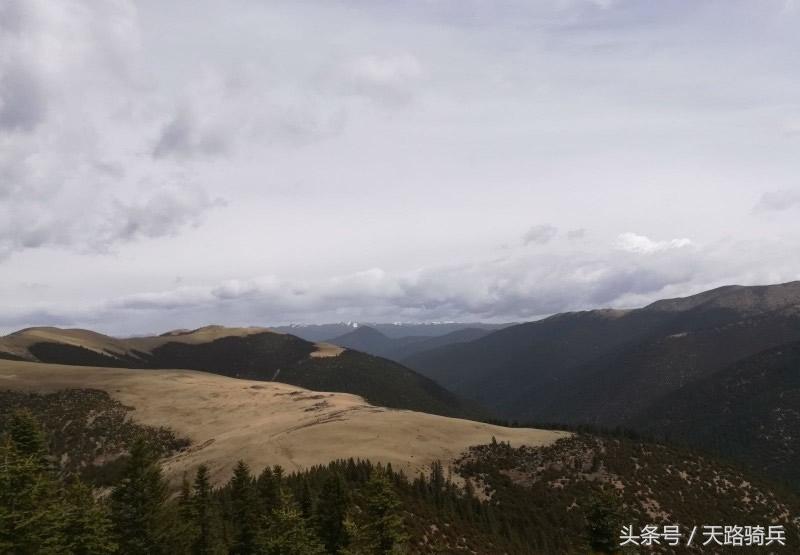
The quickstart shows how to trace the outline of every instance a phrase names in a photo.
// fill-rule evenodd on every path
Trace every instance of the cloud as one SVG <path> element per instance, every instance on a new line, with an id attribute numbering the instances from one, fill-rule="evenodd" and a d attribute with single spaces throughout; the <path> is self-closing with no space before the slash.
<path id="1" fill-rule="evenodd" d="M 523 236 L 523 244 L 526 245 L 532 244 L 543 245 L 548 243 L 557 236 L 558 230 L 556 227 L 549 224 L 541 224 L 531 227 Z"/>
<path id="2" fill-rule="evenodd" d="M 142 199 L 128 201 L 112 198 L 96 200 L 90 209 L 79 215 L 77 211 L 58 214 L 51 213 L 45 203 L 33 202 L 19 203 L 10 209 L 0 205 L 0 259 L 16 251 L 48 247 L 64 247 L 81 252 L 105 253 L 112 250 L 118 245 L 142 239 L 150 239 L 175 235 L 184 228 L 199 225 L 208 210 L 225 205 L 224 201 L 218 198 L 212 199 L 202 190 L 183 187 L 161 189 Z"/>
<path id="3" fill-rule="evenodd" d="M 795 207 L 797 159 L 792 127 L 796 127 L 798 14 L 741 3 L 650 3 L 567 0 L 491 3 L 481 0 L 346 3 L 328 2 L 210 2 L 135 0 L 0 0 L 0 255 L 20 254 L 2 259 L 1 312 L 42 322 L 47 315 L 136 331 L 224 320 L 230 323 L 336 319 L 526 318 L 561 310 L 608 304 L 633 304 L 718 283 L 772 281 L 797 275 L 798 226 L 788 219 L 743 218 L 764 191 L 764 175 L 776 192 L 765 194 L 756 213 Z M 732 238 L 782 237 L 771 254 L 707 246 L 728 233 Z M 51 288 L 41 296 L 14 284 L 42 280 Z M 231 199 L 224 218 L 209 218 L 219 196 Z M 534 228 L 525 247 L 521 233 L 540 221 L 553 225 Z M 592 232 L 582 238 L 577 221 Z M 674 222 L 685 226 L 675 240 Z"/>
<path id="4" fill-rule="evenodd" d="M 629 232 L 618 235 L 615 246 L 618 250 L 639 254 L 652 254 L 667 250 L 678 249 L 691 246 L 694 244 L 689 238 L 678 238 L 669 240 L 657 241 L 651 239 L 645 236 Z"/>
<path id="5" fill-rule="evenodd" d="M 516 321 L 532 319 L 558 312 L 604 307 L 628 308 L 647 304 L 657 299 L 686 295 L 730 283 L 753 284 L 786 281 L 800 277 L 797 268 L 785 256 L 784 244 L 725 242 L 697 248 L 668 248 L 650 252 L 647 256 L 597 244 L 585 250 L 577 249 L 556 254 L 522 248 L 513 250 L 504 258 L 394 272 L 379 268 L 314 279 L 298 279 L 269 275 L 190 284 L 70 305 L 37 304 L 27 311 L 7 310 L 0 318 L 0 327 L 58 323 L 62 325 L 92 326 L 120 334 L 156 332 L 177 327 L 196 327 L 207 323 L 268 325 L 295 322 L 318 322 L 351 320 L 374 321 L 473 321 L 477 320 Z"/>
<path id="6" fill-rule="evenodd" d="M 753 213 L 764 213 L 769 212 L 784 211 L 800 205 L 800 190 L 794 190 L 786 189 L 784 190 L 772 191 L 763 193 L 753 209 Z"/>
<path id="7" fill-rule="evenodd" d="M 406 104 L 411 100 L 417 82 L 422 75 L 422 66 L 415 56 L 405 53 L 396 55 L 381 56 L 373 55 L 363 56 L 350 61 L 345 66 L 343 80 L 344 91 L 369 98 L 383 104 L 394 105 Z"/>
<path id="8" fill-rule="evenodd" d="M 587 235 L 587 230 L 584 228 L 579 228 L 575 229 L 567 231 L 567 238 L 571 240 L 577 240 L 584 239 Z"/>
<path id="9" fill-rule="evenodd" d="M 162 129 L 153 152 L 153 157 L 160 158 L 171 155 L 183 156 L 210 155 L 218 154 L 226 151 L 228 147 L 228 141 L 223 133 L 200 129 L 195 117 L 186 109 L 179 111 L 174 118 L 164 125 Z"/>
<path id="10" fill-rule="evenodd" d="M 41 82 L 33 72 L 25 68 L 17 66 L 11 66 L 0 70 L 0 129 L 6 129 L 14 131 L 29 131 L 44 119 L 46 108 L 46 96 Z"/>
<path id="11" fill-rule="evenodd" d="M 69 3 L 28 0 L 3 2 L 1 15 L 8 18 L 0 29 L 0 193 L 0 259 L 19 251 L 52 246 L 78 252 L 108 252 L 127 242 L 169 236 L 200 223 L 206 211 L 220 205 L 220 201 L 209 196 L 187 171 L 176 175 L 171 168 L 143 164 L 146 136 L 157 100 L 140 86 L 141 76 L 136 73 L 139 44 L 137 8 L 127 0 L 91 3 L 79 9 Z M 218 149 L 211 136 L 196 133 L 189 115 L 173 123 L 163 138 L 164 150 Z"/>
<path id="12" fill-rule="evenodd" d="M 221 198 L 211 199 L 204 191 L 195 189 L 185 189 L 181 191 L 169 190 L 162 190 L 143 201 L 127 202 L 114 201 L 106 219 L 108 225 L 101 237 L 104 244 L 112 245 L 121 242 L 126 242 L 141 238 L 154 238 L 175 235 L 185 226 L 196 226 L 200 224 L 204 215 L 209 209 L 224 206 L 226 202 Z"/>

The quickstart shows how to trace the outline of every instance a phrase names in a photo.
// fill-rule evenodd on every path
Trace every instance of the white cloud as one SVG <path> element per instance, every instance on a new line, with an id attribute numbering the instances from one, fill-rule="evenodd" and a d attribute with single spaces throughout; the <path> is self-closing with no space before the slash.
<path id="1" fill-rule="evenodd" d="M 69 325 L 87 325 L 100 322 L 106 330 L 121 334 L 162 331 L 172 327 L 191 327 L 210 322 L 229 324 L 271 324 L 349 320 L 402 320 L 406 321 L 471 320 L 520 321 L 558 312 L 610 306 L 626 308 L 640 306 L 660 298 L 689 294 L 727 283 L 745 284 L 786 281 L 800 277 L 800 272 L 784 259 L 779 244 L 720 243 L 705 248 L 652 250 L 646 258 L 614 249 L 593 248 L 558 254 L 539 254 L 520 247 L 505 258 L 419 269 L 409 272 L 391 272 L 378 268 L 319 279 L 285 279 L 274 275 L 234 279 L 202 285 L 187 285 L 118 297 L 70 308 L 39 308 L 26 311 L 8 311 L 0 321 L 0 327 L 58 322 Z"/>
<path id="2" fill-rule="evenodd" d="M 343 82 L 345 90 L 386 104 L 402 104 L 411 100 L 416 83 L 422 75 L 422 67 L 419 61 L 413 55 L 407 53 L 403 54 L 383 56 L 371 55 L 360 57 L 346 64 L 347 76 Z"/>
<path id="3" fill-rule="evenodd" d="M 651 239 L 646 236 L 630 232 L 626 232 L 619 235 L 616 240 L 615 247 L 620 250 L 633 253 L 642 254 L 651 254 L 667 250 L 677 249 L 695 245 L 689 238 L 679 238 L 668 240 L 657 241 Z"/>
<path id="4" fill-rule="evenodd" d="M 774 1 L 755 7 L 745 2 L 648 3 L 577 0 L 486 2 L 482 0 L 340 2 L 159 1 L 0 0 L 0 312 L 17 322 L 78 321 L 137 331 L 212 321 L 318 320 L 372 314 L 371 319 L 520 318 L 575 307 L 633 303 L 725 282 L 775 281 L 796 275 L 800 225 L 789 217 L 797 206 L 797 99 L 800 93 L 794 53 L 800 49 L 799 12 Z M 727 240 L 739 244 L 755 238 L 774 240 L 770 253 L 707 247 Z M 550 222 L 529 230 L 525 249 L 520 234 L 534 222 Z M 22 284 L 42 281 L 47 288 L 35 293 Z M 781 210 L 787 217 L 749 217 Z"/>

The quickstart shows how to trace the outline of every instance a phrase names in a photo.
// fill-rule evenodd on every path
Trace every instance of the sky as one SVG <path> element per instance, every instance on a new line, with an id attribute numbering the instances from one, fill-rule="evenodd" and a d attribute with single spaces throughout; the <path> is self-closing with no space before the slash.
<path id="1" fill-rule="evenodd" d="M 763 284 L 800 280 L 800 2 L 716 0 L 502 0 L 271 0 L 0 0 L 0 333 L 35 325 L 86 327 L 122 335 L 216 324 L 259 325 L 348 321 L 523 321 L 567 310 L 637 306 L 726 284 Z"/>

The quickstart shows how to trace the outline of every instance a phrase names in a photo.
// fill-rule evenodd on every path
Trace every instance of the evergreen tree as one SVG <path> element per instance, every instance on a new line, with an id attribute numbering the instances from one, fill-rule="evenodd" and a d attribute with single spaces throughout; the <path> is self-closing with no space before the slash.
<path id="1" fill-rule="evenodd" d="M 313 510 L 313 498 L 308 480 L 305 476 L 302 480 L 299 499 L 299 507 L 303 518 L 307 519 L 311 517 Z"/>
<path id="2" fill-rule="evenodd" d="M 26 452 L 20 452 L 9 434 L 0 448 L 0 552 L 18 555 L 53 555 L 65 552 L 64 538 L 62 533 L 64 518 L 64 507 L 59 498 L 57 485 L 41 463 L 37 450 L 28 449 L 23 436 L 17 435 L 18 439 L 23 438 L 22 445 Z M 24 425 L 27 429 L 29 422 Z"/>
<path id="3" fill-rule="evenodd" d="M 594 496 L 589 505 L 586 516 L 587 524 L 587 538 L 589 545 L 595 552 L 611 554 L 619 551 L 618 540 L 622 524 L 622 520 L 620 502 L 614 494 L 603 490 Z"/>
<path id="4" fill-rule="evenodd" d="M 172 532 L 170 535 L 168 548 L 170 553 L 186 554 L 191 552 L 192 547 L 198 534 L 197 528 L 194 516 L 194 511 L 192 493 L 192 485 L 184 471 L 176 504 L 168 506 L 169 510 L 170 525 Z"/>
<path id="5" fill-rule="evenodd" d="M 47 454 L 46 437 L 38 422 L 28 410 L 18 410 L 13 413 L 8 430 L 9 436 L 14 445 L 17 452 L 23 456 L 33 457 L 34 461 L 43 464 Z"/>
<path id="6" fill-rule="evenodd" d="M 191 550 L 194 555 L 211 555 L 219 552 L 218 545 L 217 522 L 217 513 L 215 509 L 215 500 L 213 496 L 213 489 L 211 485 L 207 466 L 203 465 L 198 467 L 193 487 L 192 505 L 197 534 Z"/>
<path id="7" fill-rule="evenodd" d="M 166 540 L 166 535 L 164 514 L 167 495 L 167 486 L 155 457 L 142 439 L 137 439 L 132 446 L 129 459 L 124 469 L 122 478 L 111 494 L 111 505 L 112 519 L 119 543 L 120 552 L 129 555 L 157 555 L 163 553 Z"/>
<path id="8" fill-rule="evenodd" d="M 258 537 L 259 531 L 258 516 L 259 510 L 254 481 L 250 473 L 250 469 L 243 461 L 239 461 L 236 466 L 230 484 L 230 491 L 233 525 L 233 544 L 230 551 L 232 555 L 250 555 L 258 552 Z"/>
<path id="9" fill-rule="evenodd" d="M 117 552 L 117 545 L 113 539 L 112 523 L 105 508 L 95 501 L 90 487 L 76 480 L 65 489 L 65 500 L 66 512 L 63 524 L 63 533 L 65 545 L 65 552 L 74 555 L 99 555 Z"/>
<path id="10" fill-rule="evenodd" d="M 267 520 L 267 527 L 262 535 L 261 547 L 263 555 L 322 555 L 326 552 L 319 539 L 307 523 L 291 498 L 287 495 L 283 497 L 281 505 L 278 509 L 274 510 Z"/>
<path id="11" fill-rule="evenodd" d="M 181 518 L 187 521 L 191 520 L 193 515 L 192 504 L 192 496 L 191 485 L 185 472 L 184 472 L 181 485 L 180 493 L 178 499 L 178 507 Z"/>
<path id="12" fill-rule="evenodd" d="M 335 554 L 348 543 L 348 536 L 345 524 L 349 503 L 349 497 L 342 475 L 334 471 L 323 482 L 316 509 L 315 519 L 319 535 L 328 553 Z"/>
<path id="13" fill-rule="evenodd" d="M 280 475 L 276 476 L 270 467 L 265 467 L 257 480 L 257 490 L 262 514 L 268 516 L 275 510 L 279 508 L 281 503 L 281 496 Z"/>
<path id="14" fill-rule="evenodd" d="M 373 553 L 377 555 L 384 555 L 392 553 L 395 548 L 407 540 L 403 530 L 403 520 L 400 513 L 401 503 L 398 496 L 386 474 L 378 467 L 373 472 L 365 487 L 365 498 L 363 515 L 364 523 L 358 528 L 358 532 L 360 548 L 368 553 Z"/>

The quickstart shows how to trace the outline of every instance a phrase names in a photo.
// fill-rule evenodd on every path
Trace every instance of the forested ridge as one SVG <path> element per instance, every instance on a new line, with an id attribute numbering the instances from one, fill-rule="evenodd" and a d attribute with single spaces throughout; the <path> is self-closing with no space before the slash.
<path id="1" fill-rule="evenodd" d="M 192 470 L 179 485 L 167 483 L 158 461 L 189 444 L 167 431 L 119 421 L 118 406 L 101 392 L 73 390 L 44 395 L 7 394 L 0 418 L 0 553 L 263 554 L 300 555 L 333 553 L 342 555 L 464 553 L 486 554 L 617 553 L 620 526 L 674 523 L 698 525 L 728 523 L 785 525 L 787 533 L 787 554 L 797 548 L 800 502 L 795 494 L 728 464 L 689 451 L 619 434 L 579 433 L 545 447 L 516 447 L 497 441 L 471 448 L 449 466 L 437 462 L 419 476 L 407 476 L 389 466 L 365 460 L 339 460 L 291 473 L 278 466 L 251 468 L 241 460 L 226 483 L 214 485 L 205 465 Z M 91 462 L 111 460 L 109 468 Z"/>

